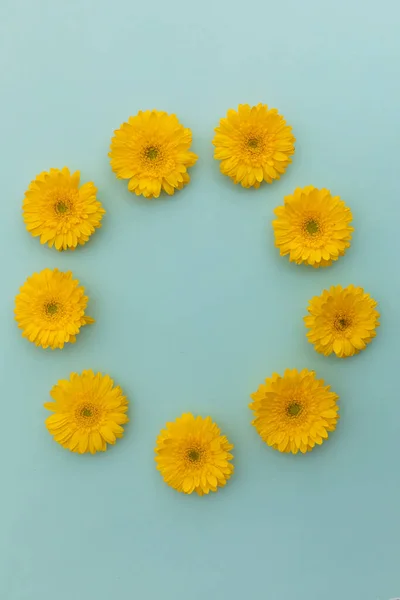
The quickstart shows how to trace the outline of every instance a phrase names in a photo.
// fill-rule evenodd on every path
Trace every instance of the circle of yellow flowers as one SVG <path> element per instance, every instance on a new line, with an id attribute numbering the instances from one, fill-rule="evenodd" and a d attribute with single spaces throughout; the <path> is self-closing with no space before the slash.
<path id="1" fill-rule="evenodd" d="M 191 151 L 192 133 L 179 122 L 176 115 L 149 109 L 132 116 L 114 132 L 109 153 L 111 166 L 117 178 L 128 180 L 128 189 L 137 195 L 150 199 L 159 197 L 162 192 L 172 195 L 190 182 L 188 170 L 199 158 Z M 335 428 L 339 417 L 338 396 L 309 370 L 287 369 L 282 377 L 275 373 L 252 395 L 253 425 L 265 443 L 282 453 L 306 453 L 323 442 Z M 230 109 L 216 128 L 213 142 L 222 173 L 244 188 L 259 188 L 263 182 L 270 184 L 285 172 L 295 151 L 292 129 L 278 111 L 260 103 L 256 106 L 240 105 L 237 110 Z M 128 401 L 119 386 L 108 376 L 88 370 L 57 383 L 50 392 L 53 400 L 44 406 L 54 413 L 45 420 L 48 430 L 59 444 L 73 452 L 94 454 L 124 435 L 123 425 L 128 422 Z M 293 191 L 275 211 L 276 219 L 272 222 L 276 248 L 292 262 L 317 268 L 330 266 L 342 256 L 350 246 L 353 229 L 351 211 L 338 196 L 333 196 L 329 190 L 307 186 Z M 73 250 L 86 243 L 101 224 L 105 211 L 96 196 L 97 189 L 91 181 L 80 186 L 80 171 L 72 173 L 65 167 L 40 173 L 29 185 L 23 201 L 23 217 L 27 230 L 43 244 L 61 250 Z M 212 420 L 187 413 L 168 424 L 159 434 L 155 450 L 157 467 L 167 484 L 182 493 L 204 495 L 225 485 L 233 472 L 231 444 Z M 71 272 L 46 269 L 29 277 L 16 297 L 15 318 L 25 338 L 43 348 L 62 349 L 65 343 L 74 343 L 81 327 L 95 321 L 84 314 L 89 299 Z M 334 286 L 311 299 L 304 322 L 308 330 L 307 337 L 318 353 L 345 358 L 357 354 L 371 342 L 379 325 L 377 303 L 362 288 L 351 285 L 345 288 Z"/>

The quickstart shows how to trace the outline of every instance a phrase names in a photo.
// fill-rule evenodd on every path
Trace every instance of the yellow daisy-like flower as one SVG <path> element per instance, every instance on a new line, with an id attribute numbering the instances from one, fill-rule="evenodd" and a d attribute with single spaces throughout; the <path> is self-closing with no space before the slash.
<path id="1" fill-rule="evenodd" d="M 84 287 L 79 286 L 79 280 L 73 280 L 72 272 L 61 272 L 57 269 L 45 269 L 39 273 L 35 273 L 25 282 L 16 298 L 15 307 L 15 318 L 22 332 L 22 336 L 26 338 L 37 346 L 56 348 L 62 348 L 66 342 L 75 343 L 77 335 L 83 325 L 94 323 L 93 318 L 84 315 L 88 301 L 88 297 L 84 295 Z"/>
<path id="2" fill-rule="evenodd" d="M 308 308 L 309 316 L 304 317 L 305 324 L 309 331 L 306 336 L 314 346 L 316 351 L 327 356 L 334 352 L 339 358 L 345 358 L 358 353 L 366 347 L 376 335 L 376 329 L 379 325 L 379 314 L 376 308 L 377 302 L 360 287 L 351 285 L 346 288 L 332 286 L 329 291 L 325 289 L 320 296 L 315 296 L 310 300 Z"/>
<path id="3" fill-rule="evenodd" d="M 96 229 L 101 227 L 101 221 L 105 212 L 101 204 L 96 198 L 96 188 L 91 181 L 79 187 L 80 179 L 80 171 L 70 174 L 69 168 L 65 167 L 61 170 L 51 168 L 49 172 L 43 172 L 33 180 L 25 194 L 23 205 L 23 217 L 28 231 L 35 237 L 40 236 L 40 242 L 55 248 L 60 251 L 68 249 L 75 250 L 78 245 L 84 245 Z"/>
<path id="4" fill-rule="evenodd" d="M 110 156 L 112 169 L 119 179 L 129 179 L 128 189 L 138 195 L 142 195 L 147 198 L 158 198 L 162 190 L 172 196 L 176 190 L 181 190 L 190 180 L 187 169 L 196 163 L 198 156 L 189 150 L 192 142 L 192 134 L 190 129 L 182 127 L 175 114 L 170 115 L 161 111 L 154 110 L 140 112 L 122 124 L 115 134 L 111 141 Z"/>
<path id="5" fill-rule="evenodd" d="M 257 392 L 251 395 L 253 401 L 249 406 L 254 412 L 255 418 L 252 423 L 261 437 L 268 445 L 281 452 L 297 454 L 299 451 L 305 453 L 313 449 L 316 444 L 322 444 L 324 440 L 328 438 L 328 432 L 333 431 L 339 418 L 337 401 L 338 395 L 330 391 L 330 386 L 325 386 L 323 380 L 316 380 L 315 372 L 305 369 L 300 372 L 287 369 L 283 377 L 275 373 L 260 386 Z"/>
<path id="6" fill-rule="evenodd" d="M 281 256 L 289 255 L 289 260 L 298 264 L 305 263 L 317 268 L 329 266 L 334 261 L 345 254 L 346 249 L 350 246 L 351 235 L 354 230 L 350 225 L 352 218 L 352 213 L 339 196 L 334 196 L 326 189 L 318 189 L 313 186 L 308 186 L 304 188 L 297 188 L 293 194 L 285 197 L 283 206 L 279 206 L 274 211 L 278 219 L 272 222 L 275 235 L 275 244 L 280 250 Z"/>
<path id="7" fill-rule="evenodd" d="M 122 438 L 124 431 L 122 426 L 129 421 L 126 413 L 128 409 L 128 402 L 119 386 L 114 386 L 114 382 L 108 375 L 94 374 L 92 370 L 85 370 L 82 374 L 72 373 L 69 380 L 60 380 L 53 388 L 50 393 L 54 401 L 45 403 L 44 407 L 54 413 L 46 419 L 46 427 L 56 442 L 73 452 L 94 454 L 99 451 L 105 451 L 108 444 L 115 444 L 117 438 Z"/>
<path id="8" fill-rule="evenodd" d="M 203 418 L 199 416 L 195 418 L 192 414 L 188 413 L 183 415 L 174 422 L 166 423 L 166 429 L 160 432 L 155 449 L 157 468 L 161 473 L 166 483 L 178 491 L 188 494 L 195 492 L 201 496 L 224 486 L 233 473 L 234 468 L 230 461 L 233 457 L 230 452 L 233 447 L 210 417 Z"/>
<path id="9" fill-rule="evenodd" d="M 267 105 L 260 103 L 256 106 L 251 107 L 247 104 L 239 105 L 238 112 L 232 109 L 228 110 L 226 118 L 221 118 L 219 127 L 215 129 L 216 134 L 213 143 L 216 148 L 214 155 L 215 159 L 221 160 L 220 169 L 223 174 L 229 176 L 235 184 L 239 183 L 246 188 L 254 187 L 259 188 L 262 181 L 271 183 L 282 175 L 291 161 L 290 157 L 294 152 L 295 138 L 292 133 L 292 128 L 286 124 L 285 119 L 278 113 L 277 109 L 268 109 Z"/>

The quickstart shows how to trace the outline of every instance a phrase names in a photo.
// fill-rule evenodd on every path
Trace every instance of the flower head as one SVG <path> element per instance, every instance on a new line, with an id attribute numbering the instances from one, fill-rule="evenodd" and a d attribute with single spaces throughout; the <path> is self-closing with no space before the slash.
<path id="1" fill-rule="evenodd" d="M 328 438 L 328 432 L 333 431 L 339 418 L 338 414 L 337 395 L 330 391 L 330 386 L 325 386 L 323 380 L 317 380 L 314 371 L 303 370 L 299 372 L 295 369 L 287 369 L 283 377 L 275 373 L 262 384 L 257 391 L 250 396 L 253 400 L 249 407 L 254 411 L 255 418 L 252 423 L 265 443 L 281 452 L 297 454 L 299 451 L 305 453 L 313 449 L 316 444 L 322 444 L 324 440 Z"/>
<path id="2" fill-rule="evenodd" d="M 192 141 L 192 134 L 190 129 L 184 127 L 179 122 L 176 115 L 156 110 L 148 110 L 131 117 L 116 130 L 111 142 L 110 155 L 112 169 L 119 179 L 129 179 L 128 189 L 138 195 L 142 195 L 147 198 L 158 198 L 162 190 L 172 196 L 176 190 L 182 189 L 190 180 L 187 169 L 196 163 L 198 157 L 193 152 L 189 151 Z"/>
<path id="3" fill-rule="evenodd" d="M 350 245 L 351 235 L 354 229 L 349 225 L 352 220 L 352 212 L 338 196 L 334 196 L 326 189 L 318 189 L 312 186 L 308 186 L 304 188 L 296 188 L 293 194 L 285 197 L 283 206 L 277 207 L 274 212 L 278 218 L 272 223 L 275 235 L 275 244 L 280 250 L 281 256 L 289 255 L 289 260 L 298 264 L 305 263 L 317 268 L 329 266 L 343 254 Z"/>
<path id="4" fill-rule="evenodd" d="M 329 291 L 325 289 L 322 294 L 311 299 L 308 308 L 309 316 L 304 317 L 305 324 L 309 331 L 306 336 L 314 346 L 316 351 L 327 356 L 334 352 L 338 357 L 345 358 L 358 353 L 366 347 L 376 335 L 376 329 L 379 325 L 379 314 L 376 309 L 377 303 L 362 288 L 351 285 L 346 288 L 332 286 Z"/>
<path id="5" fill-rule="evenodd" d="M 96 198 L 96 188 L 92 182 L 86 183 L 79 188 L 80 176 L 79 170 L 71 175 L 68 167 L 61 169 L 52 169 L 48 172 L 43 172 L 32 181 L 25 195 L 23 206 L 23 217 L 28 231 L 35 237 L 40 236 L 40 242 L 61 251 L 68 249 L 74 250 L 79 245 L 85 244 L 96 228 L 101 227 L 101 221 L 105 212 L 101 204 Z"/>
<path id="6" fill-rule="evenodd" d="M 183 415 L 174 422 L 167 423 L 166 428 L 160 432 L 155 449 L 157 468 L 161 473 L 166 483 L 178 491 L 190 494 L 194 492 L 201 496 L 211 491 L 216 492 L 218 487 L 224 486 L 233 473 L 234 468 L 230 461 L 233 457 L 230 452 L 233 447 L 228 441 L 226 436 L 221 435 L 220 430 L 210 417 L 203 418 L 199 416 L 195 418 L 192 414 L 188 413 Z"/>
<path id="7" fill-rule="evenodd" d="M 107 375 L 95 374 L 90 369 L 80 374 L 72 373 L 69 380 L 61 380 L 53 388 L 50 393 L 54 401 L 44 404 L 45 408 L 53 412 L 46 420 L 46 427 L 55 440 L 65 448 L 81 454 L 89 452 L 94 455 L 97 451 L 105 451 L 108 444 L 115 444 L 117 438 L 122 438 L 124 431 L 122 425 L 129 421 L 126 413 L 128 409 L 128 402 L 119 386 L 114 386 L 114 381 Z"/>
<path id="8" fill-rule="evenodd" d="M 260 103 L 256 106 L 251 107 L 247 104 L 239 105 L 238 112 L 232 109 L 228 110 L 226 118 L 221 118 L 219 127 L 215 129 L 216 134 L 213 141 L 215 148 L 214 158 L 221 160 L 220 169 L 223 174 L 229 176 L 235 184 L 239 183 L 246 188 L 253 187 L 258 188 L 263 180 L 270 184 L 282 175 L 291 161 L 290 155 L 293 155 L 295 138 L 290 127 L 276 109 L 268 109 L 267 105 Z"/>
<path id="9" fill-rule="evenodd" d="M 81 327 L 95 321 L 84 314 L 88 301 L 88 297 L 84 295 L 84 287 L 79 286 L 79 280 L 73 280 L 72 272 L 61 272 L 57 269 L 45 269 L 39 273 L 35 273 L 27 279 L 16 298 L 15 307 L 15 318 L 22 332 L 22 336 L 33 342 L 38 346 L 56 348 L 62 348 L 66 342 L 74 343 Z"/>

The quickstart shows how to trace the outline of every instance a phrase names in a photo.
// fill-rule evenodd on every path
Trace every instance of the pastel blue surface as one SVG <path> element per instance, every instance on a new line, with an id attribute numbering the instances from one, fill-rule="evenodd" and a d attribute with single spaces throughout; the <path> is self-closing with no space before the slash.
<path id="1" fill-rule="evenodd" d="M 0 598 L 6 600 L 107 600 L 117 598 L 153 599 L 384 600 L 400 595 L 400 518 L 398 347 L 400 330 L 398 258 L 400 250 L 399 221 L 399 6 L 397 0 L 305 0 L 190 3 L 178 0 L 136 3 L 129 0 L 3 0 L 1 11 L 1 128 L 2 358 Z M 200 157 L 189 187 L 171 198 L 154 201 L 138 199 L 112 174 L 107 157 L 111 133 L 130 115 L 148 107 L 173 112 L 193 131 L 193 149 Z M 341 422 L 327 443 L 307 456 L 286 456 L 265 447 L 250 424 L 249 395 L 273 370 L 281 373 L 287 367 L 314 369 L 340 396 Z M 110 373 L 131 399 L 131 421 L 122 440 L 104 455 L 76 456 L 54 443 L 44 427 L 49 389 L 57 380 L 87 368 Z M 293 127 L 297 140 L 294 162 L 280 181 L 259 190 L 243 190 L 221 175 L 211 145 L 213 130 L 227 109 L 243 102 L 264 102 L 279 109 Z M 351 206 L 356 230 L 350 252 L 331 269 L 317 270 L 290 265 L 274 248 L 271 224 L 274 209 L 297 185 L 327 186 Z M 223 491 L 204 498 L 180 495 L 164 485 L 153 463 L 153 448 L 159 428 L 185 411 L 212 415 L 235 445 L 235 475 Z M 26 186 L 40 171 L 63 166 L 81 170 L 83 181 L 94 181 L 107 212 L 102 229 L 80 251 L 60 253 L 43 246 L 25 231 L 20 207 Z M 90 313 L 98 322 L 81 333 L 76 345 L 55 352 L 39 349 L 22 339 L 13 319 L 14 296 L 28 275 L 47 267 L 74 271 L 90 295 Z M 360 356 L 344 361 L 319 356 L 307 342 L 302 320 L 309 298 L 331 284 L 360 284 L 378 300 L 383 322 L 375 342 Z"/>

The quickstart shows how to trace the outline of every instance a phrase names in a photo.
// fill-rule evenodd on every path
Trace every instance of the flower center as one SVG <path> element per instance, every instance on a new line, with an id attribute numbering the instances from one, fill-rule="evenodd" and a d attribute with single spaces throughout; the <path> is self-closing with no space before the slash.
<path id="1" fill-rule="evenodd" d="M 188 456 L 189 460 L 193 462 L 197 462 L 200 458 L 200 454 L 197 450 L 193 449 L 188 452 Z"/>
<path id="2" fill-rule="evenodd" d="M 69 207 L 68 206 L 65 202 L 61 201 L 56 204 L 55 209 L 58 214 L 64 214 L 69 211 Z"/>
<path id="3" fill-rule="evenodd" d="M 340 315 L 335 318 L 334 325 L 335 329 L 342 332 L 346 330 L 351 324 L 351 323 L 350 319 L 343 315 Z"/>
<path id="4" fill-rule="evenodd" d="M 50 316 L 54 316 L 57 313 L 59 309 L 59 305 L 58 304 L 54 302 L 51 302 L 45 305 L 45 310 L 46 314 Z"/>
<path id="5" fill-rule="evenodd" d="M 157 147 L 151 146 L 146 149 L 145 154 L 148 159 L 152 161 L 156 159 L 158 157 L 159 153 L 159 151 Z"/>
<path id="6" fill-rule="evenodd" d="M 83 427 L 87 427 L 95 425 L 99 422 L 100 418 L 100 412 L 97 406 L 90 402 L 85 402 L 77 406 L 75 413 L 75 418 L 79 426 Z"/>
<path id="7" fill-rule="evenodd" d="M 249 138 L 247 143 L 249 147 L 249 148 L 253 149 L 257 149 L 259 146 L 259 139 L 255 138 Z"/>
<path id="8" fill-rule="evenodd" d="M 320 232 L 320 228 L 319 224 L 315 219 L 311 219 L 306 223 L 305 228 L 308 234 L 312 236 Z"/>
<path id="9" fill-rule="evenodd" d="M 300 415 L 303 409 L 302 405 L 299 403 L 295 401 L 295 402 L 290 403 L 287 408 L 287 415 L 291 417 L 296 417 Z"/>
<path id="10" fill-rule="evenodd" d="M 91 409 L 87 407 L 86 407 L 81 410 L 81 416 L 86 417 L 91 417 L 93 414 Z"/>
<path id="11" fill-rule="evenodd" d="M 186 459 L 189 463 L 194 464 L 198 464 L 202 459 L 203 455 L 203 451 L 201 448 L 195 447 L 190 447 L 186 452 Z"/>
<path id="12" fill-rule="evenodd" d="M 73 215 L 79 193 L 78 190 L 60 187 L 50 191 L 46 199 L 50 208 L 52 207 L 56 216 L 61 220 L 68 220 Z"/>

